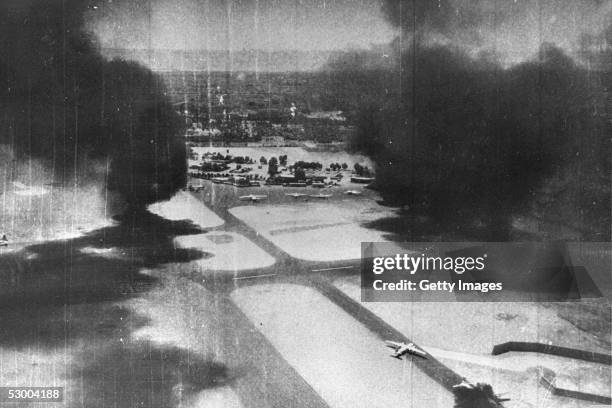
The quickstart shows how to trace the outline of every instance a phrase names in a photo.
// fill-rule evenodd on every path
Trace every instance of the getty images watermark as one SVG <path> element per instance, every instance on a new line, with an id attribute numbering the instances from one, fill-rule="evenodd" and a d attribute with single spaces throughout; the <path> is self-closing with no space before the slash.
<path id="1" fill-rule="evenodd" d="M 361 282 L 361 300 L 365 302 L 397 301 L 531 301 L 554 300 L 558 301 L 588 297 L 602 297 L 601 293 L 591 274 L 602 275 L 595 267 L 591 272 L 575 262 L 580 256 L 572 256 L 571 245 L 559 242 L 549 243 L 534 242 L 510 243 L 478 243 L 462 242 L 440 243 L 369 243 L 362 243 Z M 608 270 L 606 265 L 601 265 L 601 271 Z M 610 273 L 603 273 L 609 278 Z"/>
<path id="2" fill-rule="evenodd" d="M 487 253 L 479 257 L 463 256 L 448 257 L 419 255 L 411 255 L 404 253 L 391 256 L 380 256 L 372 258 L 372 272 L 377 276 L 390 271 L 402 271 L 414 276 L 418 271 L 424 272 L 443 271 L 451 272 L 460 275 L 468 271 L 484 271 Z M 381 277 L 373 281 L 372 288 L 377 291 L 395 290 L 422 291 L 446 291 L 450 292 L 461 291 L 479 291 L 484 293 L 494 290 L 502 290 L 503 282 L 466 282 L 459 279 L 457 281 L 421 279 L 404 279 L 388 282 Z"/>

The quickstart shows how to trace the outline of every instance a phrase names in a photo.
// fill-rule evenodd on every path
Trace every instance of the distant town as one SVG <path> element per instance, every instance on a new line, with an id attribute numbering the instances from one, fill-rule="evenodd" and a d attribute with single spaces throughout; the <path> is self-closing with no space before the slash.
<path id="1" fill-rule="evenodd" d="M 325 101 L 325 83 L 314 75 L 295 75 L 279 73 L 259 76 L 253 73 L 229 73 L 193 74 L 185 71 L 162 74 L 176 110 L 185 120 L 186 128 L 185 137 L 192 145 L 213 146 L 267 146 L 271 147 L 288 146 L 301 146 L 312 147 L 319 144 L 344 146 L 355 133 L 353 113 L 343 111 Z"/>

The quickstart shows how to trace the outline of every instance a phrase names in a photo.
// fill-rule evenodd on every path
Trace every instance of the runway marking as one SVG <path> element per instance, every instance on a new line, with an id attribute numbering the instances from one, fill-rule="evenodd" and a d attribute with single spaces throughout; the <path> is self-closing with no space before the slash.
<path id="1" fill-rule="evenodd" d="M 335 223 L 325 223 L 312 225 L 298 226 L 289 227 L 270 230 L 268 233 L 273 236 L 275 235 L 305 231 L 319 230 L 320 229 L 329 228 L 339 226 L 349 225 L 349 222 L 339 222 Z"/>
<path id="2" fill-rule="evenodd" d="M 353 266 L 340 266 L 342 267 L 337 267 L 320 269 L 316 269 L 312 270 L 312 272 L 316 272 L 327 271 L 345 269 L 351 269 L 355 267 Z"/>
<path id="3" fill-rule="evenodd" d="M 234 280 L 239 280 L 250 279 L 266 277 L 275 276 L 278 274 L 263 274 L 261 275 L 253 275 L 241 277 L 237 277 L 231 278 Z"/>

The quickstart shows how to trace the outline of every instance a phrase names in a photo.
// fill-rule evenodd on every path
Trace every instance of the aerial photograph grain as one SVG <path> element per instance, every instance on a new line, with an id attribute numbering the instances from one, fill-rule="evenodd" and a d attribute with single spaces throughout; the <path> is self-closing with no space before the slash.
<path id="1" fill-rule="evenodd" d="M 612 0 L 0 0 L 0 408 L 557 408 L 612 407 Z"/>

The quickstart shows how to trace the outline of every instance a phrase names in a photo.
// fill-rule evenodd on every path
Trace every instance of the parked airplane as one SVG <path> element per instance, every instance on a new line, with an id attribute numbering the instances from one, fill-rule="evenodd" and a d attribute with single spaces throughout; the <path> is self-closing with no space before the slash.
<path id="1" fill-rule="evenodd" d="M 306 196 L 306 194 L 298 193 L 287 193 L 284 195 L 289 196 L 290 196 L 296 199 L 300 197 Z"/>
<path id="2" fill-rule="evenodd" d="M 394 349 L 395 353 L 390 356 L 399 359 L 406 354 L 411 354 L 416 355 L 423 358 L 427 358 L 427 353 L 411 342 L 409 343 L 398 342 L 390 341 L 386 340 L 385 342 L 387 347 Z"/>
<path id="3" fill-rule="evenodd" d="M 333 196 L 331 195 L 333 194 L 319 194 L 315 195 L 309 195 L 309 197 L 323 199 L 327 199 Z"/>
<path id="4" fill-rule="evenodd" d="M 344 194 L 351 195 L 361 195 L 362 193 L 361 191 L 355 190 L 349 190 L 344 193 Z"/>
<path id="5" fill-rule="evenodd" d="M 251 194 L 251 195 L 244 196 L 240 196 L 239 199 L 243 201 L 251 201 L 256 202 L 269 198 L 265 195 L 255 195 Z"/>

